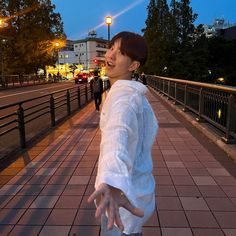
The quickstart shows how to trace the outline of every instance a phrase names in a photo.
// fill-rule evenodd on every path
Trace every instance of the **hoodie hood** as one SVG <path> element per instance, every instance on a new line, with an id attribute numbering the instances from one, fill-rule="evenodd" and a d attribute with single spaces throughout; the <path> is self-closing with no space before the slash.
<path id="1" fill-rule="evenodd" d="M 112 85 L 111 89 L 114 88 L 119 88 L 123 87 L 122 90 L 125 89 L 123 90 L 129 89 L 133 89 L 140 93 L 141 95 L 145 95 L 146 94 L 148 90 L 146 86 L 139 82 L 130 80 L 118 80 Z"/>

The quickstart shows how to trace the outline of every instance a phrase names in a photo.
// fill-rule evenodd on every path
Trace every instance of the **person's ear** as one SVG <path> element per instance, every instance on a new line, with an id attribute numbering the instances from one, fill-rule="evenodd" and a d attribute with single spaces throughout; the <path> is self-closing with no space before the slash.
<path id="1" fill-rule="evenodd" d="M 139 68 L 140 64 L 140 62 L 136 61 L 132 61 L 131 65 L 129 67 L 129 71 L 134 71 Z"/>

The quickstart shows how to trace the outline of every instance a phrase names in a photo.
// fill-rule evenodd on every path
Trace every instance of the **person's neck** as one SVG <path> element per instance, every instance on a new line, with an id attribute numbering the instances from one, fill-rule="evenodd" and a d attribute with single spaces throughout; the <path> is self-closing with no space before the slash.
<path id="1" fill-rule="evenodd" d="M 121 80 L 131 80 L 131 74 L 126 75 L 128 76 L 116 77 L 112 77 L 114 78 L 109 77 L 109 80 L 111 84 L 111 87 L 116 81 Z"/>

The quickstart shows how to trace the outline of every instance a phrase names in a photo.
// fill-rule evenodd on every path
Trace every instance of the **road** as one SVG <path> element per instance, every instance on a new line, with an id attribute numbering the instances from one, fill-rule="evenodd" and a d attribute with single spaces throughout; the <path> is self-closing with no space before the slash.
<path id="1" fill-rule="evenodd" d="M 49 105 L 50 97 L 48 94 L 69 88 L 73 88 L 72 90 L 76 92 L 78 86 L 80 87 L 82 92 L 85 85 L 78 85 L 72 82 L 62 82 L 60 83 L 39 85 L 26 87 L 16 88 L 12 89 L 0 90 L 0 107 L 10 104 L 16 103 L 30 99 L 36 98 L 45 95 L 45 97 L 28 102 L 23 104 L 24 113 L 25 119 L 25 123 L 26 140 L 28 141 L 40 133 L 43 132 L 51 127 L 51 119 Z M 19 136 L 19 130 L 16 129 L 0 137 L 0 158 L 4 156 L 6 152 L 7 153 L 19 146 L 20 141 Z M 7 115 L 9 117 L 0 120 L 0 133 L 17 126 L 17 119 L 16 112 L 19 107 L 18 105 L 2 110 L 0 108 L 0 117 Z M 54 98 L 59 97 L 55 101 L 55 107 L 58 107 L 55 112 L 56 121 L 66 116 L 67 114 L 67 106 L 62 104 L 66 102 L 66 91 L 55 94 Z M 71 110 L 75 110 L 78 109 L 77 97 L 74 101 L 71 102 Z M 4 127 L 4 124 L 12 120 L 15 121 L 9 125 Z M 86 97 L 82 96 L 82 104 L 85 98 Z M 37 109 L 40 112 L 36 112 Z M 27 108 L 31 107 L 31 109 Z M 39 114 L 43 114 L 42 116 Z M 36 116 L 40 115 L 40 117 Z"/>
<path id="2" fill-rule="evenodd" d="M 72 82 L 62 82 L 60 83 L 44 84 L 40 85 L 24 87 L 13 88 L 4 90 L 0 90 L 0 106 L 22 101 L 23 100 L 34 98 L 39 96 L 48 94 L 53 92 L 71 87 L 75 87 L 79 85 L 76 85 Z"/>

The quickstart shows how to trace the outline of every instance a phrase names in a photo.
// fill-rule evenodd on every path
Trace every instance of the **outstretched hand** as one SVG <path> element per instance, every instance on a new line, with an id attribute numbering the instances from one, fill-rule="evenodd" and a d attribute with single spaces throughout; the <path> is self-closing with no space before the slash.
<path id="1" fill-rule="evenodd" d="M 138 217 L 143 217 L 144 215 L 143 211 L 138 208 L 137 208 L 131 204 L 125 195 L 118 189 L 104 183 L 98 186 L 97 190 L 96 190 L 92 193 L 88 199 L 89 203 L 93 202 L 96 198 L 98 204 L 97 211 L 96 209 L 95 217 L 100 217 L 103 213 L 107 212 L 108 216 L 108 227 L 107 225 L 108 230 L 111 230 L 114 224 L 115 223 L 122 232 L 124 229 L 124 227 L 120 217 L 119 211 L 119 207 L 122 207 L 128 210 L 129 212 Z"/>

